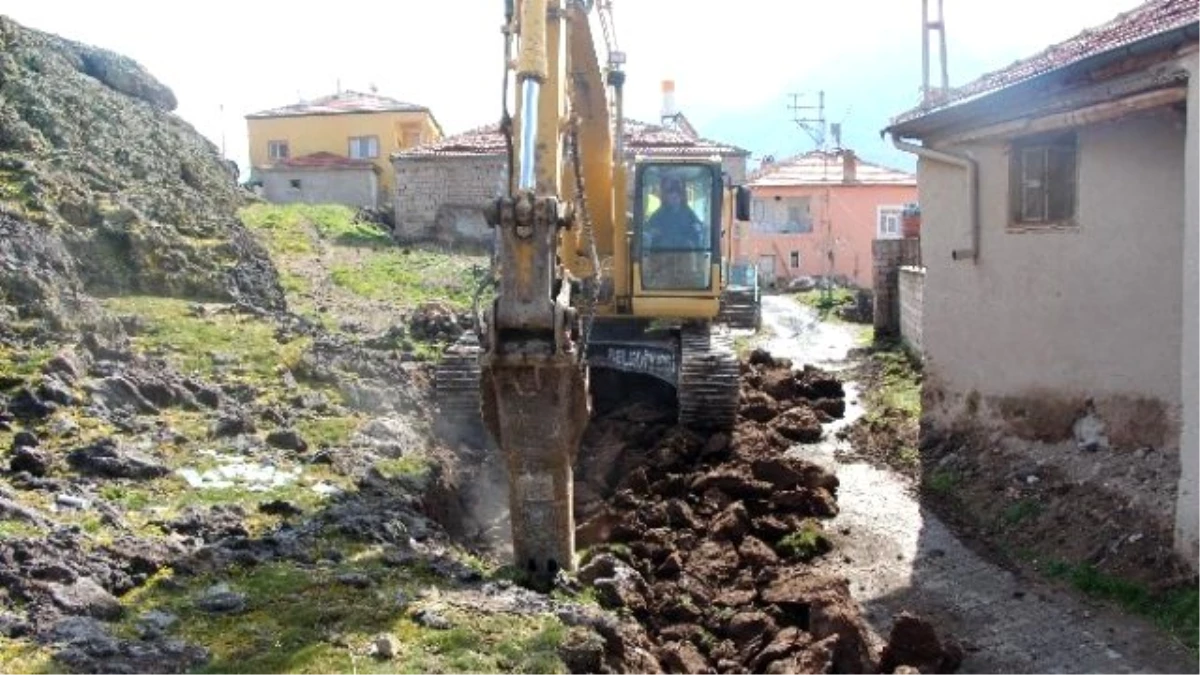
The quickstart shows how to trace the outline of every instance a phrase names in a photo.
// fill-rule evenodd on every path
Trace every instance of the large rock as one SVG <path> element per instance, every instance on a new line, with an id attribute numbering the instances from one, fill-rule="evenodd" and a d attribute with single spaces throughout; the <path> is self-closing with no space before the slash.
<path id="1" fill-rule="evenodd" d="M 147 293 L 243 302 L 266 308 L 283 308 L 285 296 L 266 252 L 238 221 L 237 212 L 248 196 L 236 185 L 217 147 L 171 111 L 176 105 L 173 92 L 125 56 L 32 29 L 0 15 L 0 148 L 0 191 L 6 195 L 0 225 L 0 283 L 12 303 L 33 314 L 74 322 L 85 315 L 72 310 L 82 302 L 73 290 Z M 5 259 L 10 250 L 23 265 L 13 268 Z M 28 223 L 12 244 L 5 243 L 20 226 L 13 223 Z"/>

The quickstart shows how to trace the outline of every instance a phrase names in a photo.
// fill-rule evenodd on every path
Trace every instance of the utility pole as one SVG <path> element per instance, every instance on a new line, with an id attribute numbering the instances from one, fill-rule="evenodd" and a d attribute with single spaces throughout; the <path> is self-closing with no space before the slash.
<path id="1" fill-rule="evenodd" d="M 826 125 L 825 112 L 825 91 L 818 91 L 818 105 L 800 105 L 798 101 L 803 94 L 791 93 L 792 101 L 788 107 L 793 113 L 793 121 L 810 136 L 818 150 L 823 150 L 825 146 Z M 810 111 L 815 111 L 815 118 L 813 115 Z"/>
<path id="2" fill-rule="evenodd" d="M 922 104 L 934 103 L 949 92 L 945 27 L 943 7 L 944 0 L 936 0 L 937 6 L 937 18 L 930 18 L 930 0 L 922 0 L 922 31 L 923 61 Z M 930 62 L 931 58 L 930 35 L 933 31 L 938 31 L 939 49 L 939 58 L 941 86 L 935 90 L 930 87 Z"/>

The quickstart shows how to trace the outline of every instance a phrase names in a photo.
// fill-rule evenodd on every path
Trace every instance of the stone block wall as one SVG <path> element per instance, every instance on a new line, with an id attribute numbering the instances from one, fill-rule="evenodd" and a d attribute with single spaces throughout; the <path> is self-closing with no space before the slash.
<path id="1" fill-rule="evenodd" d="M 920 266 L 920 239 L 878 239 L 873 242 L 872 248 L 874 271 L 874 326 L 876 339 L 887 338 L 895 338 L 900 336 L 900 302 L 899 275 L 901 266 Z"/>
<path id="2" fill-rule="evenodd" d="M 922 327 L 923 295 L 925 275 L 925 268 L 913 266 L 901 266 L 898 275 L 898 291 L 900 334 L 903 339 L 916 354 L 923 355 L 922 338 Z"/>
<path id="3" fill-rule="evenodd" d="M 396 172 L 395 219 L 394 237 L 401 242 L 435 241 L 453 245 L 491 246 L 492 232 L 483 219 L 483 209 L 487 203 L 503 193 L 506 167 L 504 156 L 481 155 L 463 157 L 429 156 L 397 158 L 394 162 Z"/>

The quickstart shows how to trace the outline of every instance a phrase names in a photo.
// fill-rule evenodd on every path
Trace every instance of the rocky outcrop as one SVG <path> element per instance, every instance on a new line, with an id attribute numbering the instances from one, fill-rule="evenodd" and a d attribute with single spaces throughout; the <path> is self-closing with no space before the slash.
<path id="1" fill-rule="evenodd" d="M 20 238 L 23 243 L 0 243 L 0 272 L 8 302 L 61 320 L 75 312 L 64 304 L 80 290 L 96 293 L 142 293 L 240 302 L 264 308 L 283 308 L 283 292 L 266 251 L 244 230 L 235 213 L 247 198 L 214 145 L 174 113 L 175 94 L 128 57 L 24 27 L 0 15 L 0 239 Z"/>

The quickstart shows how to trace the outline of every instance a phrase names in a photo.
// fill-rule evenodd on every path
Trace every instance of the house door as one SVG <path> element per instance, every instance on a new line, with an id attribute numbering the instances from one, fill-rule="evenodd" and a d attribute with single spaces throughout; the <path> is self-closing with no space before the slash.
<path id="1" fill-rule="evenodd" d="M 775 255 L 759 255 L 758 269 L 761 285 L 774 288 L 776 279 L 775 272 Z"/>

